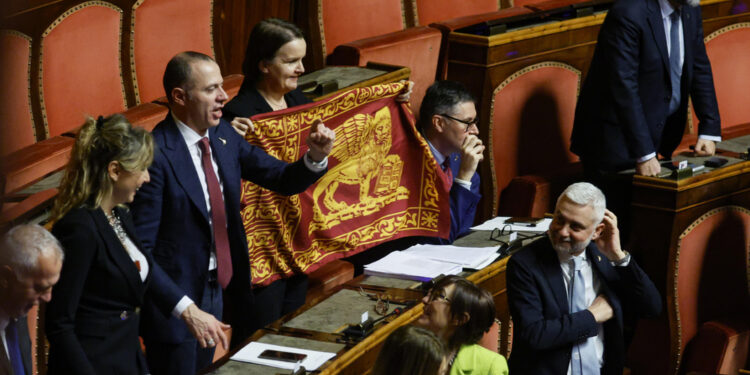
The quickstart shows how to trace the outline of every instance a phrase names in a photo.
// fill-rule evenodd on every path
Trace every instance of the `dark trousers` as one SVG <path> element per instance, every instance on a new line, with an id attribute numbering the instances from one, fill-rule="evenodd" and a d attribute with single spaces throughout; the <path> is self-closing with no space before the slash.
<path id="1" fill-rule="evenodd" d="M 201 348 L 196 339 L 191 336 L 188 340 L 176 344 L 151 341 L 145 341 L 147 350 L 146 355 L 151 375 L 191 375 L 212 364 L 215 348 Z M 222 314 L 223 297 L 221 288 L 215 280 L 206 284 L 201 301 L 195 301 L 200 309 L 215 316 L 217 319 L 221 320 Z"/>

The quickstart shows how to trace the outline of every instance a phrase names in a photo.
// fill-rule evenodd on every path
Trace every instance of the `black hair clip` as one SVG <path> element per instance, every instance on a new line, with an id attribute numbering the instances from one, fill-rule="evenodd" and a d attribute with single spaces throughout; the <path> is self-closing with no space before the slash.
<path id="1" fill-rule="evenodd" d="M 97 120 L 96 125 L 97 130 L 100 130 L 102 127 L 104 123 L 104 119 L 103 116 L 100 115 Z"/>

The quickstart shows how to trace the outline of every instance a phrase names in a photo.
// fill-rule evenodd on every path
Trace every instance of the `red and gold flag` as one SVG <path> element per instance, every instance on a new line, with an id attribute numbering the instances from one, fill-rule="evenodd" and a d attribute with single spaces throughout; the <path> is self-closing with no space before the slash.
<path id="1" fill-rule="evenodd" d="M 404 88 L 405 83 L 393 83 L 355 89 L 322 101 L 254 117 L 255 132 L 248 132 L 246 139 L 276 158 L 289 162 L 297 161 L 308 149 L 305 141 L 314 122 L 320 120 L 337 134 L 334 146 L 328 160 L 328 172 L 303 193 L 289 197 L 274 193 L 250 182 L 243 182 L 241 209 L 252 267 L 253 283 L 263 285 L 295 273 L 308 273 L 333 260 L 360 252 L 383 242 L 407 236 L 427 236 L 448 238 L 450 223 L 448 195 L 450 183 L 436 163 L 426 142 L 416 130 L 414 117 L 408 104 L 396 102 L 395 98 Z"/>

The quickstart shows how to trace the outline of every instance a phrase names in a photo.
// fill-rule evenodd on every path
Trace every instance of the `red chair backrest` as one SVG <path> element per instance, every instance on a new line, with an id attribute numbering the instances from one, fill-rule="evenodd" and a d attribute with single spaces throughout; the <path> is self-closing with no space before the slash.
<path id="1" fill-rule="evenodd" d="M 750 309 L 750 293 L 748 289 L 748 252 L 750 248 L 750 210 L 736 206 L 724 206 L 709 211 L 696 220 L 680 235 L 678 245 L 670 255 L 667 290 L 675 292 L 667 294 L 667 308 L 672 336 L 679 338 L 672 343 L 680 343 L 671 348 L 672 360 L 679 365 L 683 353 L 687 344 L 696 334 L 701 324 L 711 320 L 719 320 L 724 317 L 739 315 L 746 318 Z"/>
<path id="2" fill-rule="evenodd" d="M 47 136 L 54 136 L 73 131 L 83 123 L 86 116 L 107 115 L 125 110 L 126 104 L 121 72 L 120 40 L 122 11 L 113 5 L 105 2 L 91 1 L 74 6 L 55 20 L 42 34 L 40 64 L 40 91 L 44 124 L 47 132 Z"/>
<path id="3" fill-rule="evenodd" d="M 706 51 L 711 64 L 714 82 L 721 120 L 722 129 L 727 129 L 737 125 L 750 123 L 750 113 L 747 109 L 748 99 L 747 89 L 750 85 L 750 23 L 746 22 L 731 25 L 718 30 L 706 37 Z M 697 127 L 699 121 L 691 107 L 692 124 Z M 698 133 L 696 128 L 693 133 Z"/>
<path id="4" fill-rule="evenodd" d="M 336 46 L 349 42 L 401 30 L 405 27 L 401 0 L 317 0 L 317 10 L 321 28 L 321 39 L 323 40 L 324 56 L 331 54 Z"/>
<path id="5" fill-rule="evenodd" d="M 529 66 L 514 73 L 494 90 L 490 111 L 489 141 L 491 169 L 493 173 L 493 212 L 497 212 L 500 192 L 506 187 L 513 177 L 529 174 L 550 174 L 575 162 L 577 158 L 569 149 L 575 109 L 580 80 L 580 71 L 564 63 L 552 62 L 543 62 Z"/>
<path id="6" fill-rule="evenodd" d="M 31 49 L 31 38 L 17 31 L 5 30 L 0 30 L 0 68 L 0 104 L 0 157 L 34 143 L 36 139 L 30 100 L 30 71 Z"/>
<path id="7" fill-rule="evenodd" d="M 213 2 L 209 0 L 177 1 L 171 0 L 137 0 L 133 6 L 132 19 L 133 31 L 131 35 L 131 57 L 136 98 L 136 104 L 147 102 L 165 96 L 162 80 L 166 65 L 171 58 L 179 52 L 188 51 L 200 52 L 213 57 L 212 22 Z"/>

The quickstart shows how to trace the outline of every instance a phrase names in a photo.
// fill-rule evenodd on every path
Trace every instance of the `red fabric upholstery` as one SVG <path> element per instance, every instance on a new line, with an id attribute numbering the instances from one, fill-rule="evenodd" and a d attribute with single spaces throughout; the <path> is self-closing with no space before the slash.
<path id="1" fill-rule="evenodd" d="M 137 126 L 142 127 L 151 132 L 155 126 L 164 119 L 169 111 L 169 109 L 166 105 L 151 103 L 143 103 L 143 104 L 133 107 L 124 112 L 123 114 L 133 126 Z"/>
<path id="2" fill-rule="evenodd" d="M 0 233 L 4 233 L 8 229 L 14 225 L 24 222 L 33 217 L 33 215 L 40 213 L 43 209 L 49 207 L 53 202 L 58 193 L 57 189 L 53 188 L 29 195 L 18 195 L 5 196 L 0 204 Z"/>
<path id="3" fill-rule="evenodd" d="M 317 0 L 318 19 L 322 24 L 322 35 L 325 48 L 325 55 L 331 54 L 338 45 L 361 39 L 389 33 L 404 29 L 401 0 Z"/>
<path id="4" fill-rule="evenodd" d="M 514 1 L 514 6 L 525 6 L 535 11 L 542 11 L 558 9 L 566 7 L 572 5 L 580 3 L 588 2 L 591 0 L 541 0 L 543 1 L 535 0 L 521 0 L 519 1 Z"/>
<path id="5" fill-rule="evenodd" d="M 308 289 L 306 298 L 306 302 L 311 302 L 320 298 L 332 291 L 336 287 L 345 283 L 354 278 L 354 267 L 352 263 L 342 260 L 335 260 L 324 265 L 308 275 Z"/>
<path id="6" fill-rule="evenodd" d="M 480 345 L 485 348 L 494 352 L 498 352 L 498 348 L 500 329 L 499 325 L 497 321 L 495 321 L 487 332 L 483 336 L 478 343 Z"/>
<path id="7" fill-rule="evenodd" d="M 721 320 L 726 317 L 740 316 L 747 324 L 750 313 L 750 294 L 748 290 L 747 256 L 750 249 L 750 211 L 736 206 L 726 206 L 709 211 L 690 225 L 680 237 L 677 250 L 670 255 L 670 271 L 667 290 L 675 290 L 667 295 L 667 304 L 672 335 L 680 340 L 672 340 L 671 354 L 676 363 L 682 358 L 687 344 L 696 337 L 699 328 L 704 322 Z M 705 348 L 693 347 L 694 355 L 703 357 L 699 361 L 707 361 Z M 692 359 L 685 357 L 682 363 L 691 363 Z M 722 360 L 714 358 L 717 363 Z"/>
<path id="8" fill-rule="evenodd" d="M 27 314 L 27 323 L 31 345 L 31 354 L 32 370 L 31 374 L 38 374 L 37 363 L 37 357 L 39 352 L 37 346 L 37 330 L 39 306 L 35 304 Z"/>
<path id="9" fill-rule="evenodd" d="M 113 5 L 105 6 L 100 3 L 83 3 L 72 8 L 59 17 L 44 33 L 42 39 L 41 71 L 42 109 L 45 116 L 44 122 L 51 137 L 72 131 L 83 123 L 86 115 L 96 116 L 107 115 L 125 110 L 126 106 L 120 70 L 121 63 L 120 54 L 121 10 Z"/>
<path id="10" fill-rule="evenodd" d="M 688 345 L 686 349 L 685 361 L 682 373 L 688 373 L 692 371 L 713 374 L 737 374 L 737 369 L 744 368 L 747 361 L 748 351 L 750 340 L 750 327 L 745 319 L 728 319 L 721 321 L 710 321 L 702 324 L 696 336 Z"/>
<path id="11" fill-rule="evenodd" d="M 448 49 L 448 36 L 452 31 L 473 25 L 489 21 L 512 17 L 532 13 L 532 10 L 524 7 L 514 7 L 488 13 L 465 16 L 429 24 L 430 27 L 440 30 L 443 35 L 438 66 L 438 75 L 439 79 L 447 79 Z"/>
<path id="12" fill-rule="evenodd" d="M 411 71 L 410 79 L 415 83 L 411 97 L 411 106 L 413 110 L 418 109 L 426 90 L 435 81 L 441 38 L 440 32 L 428 27 L 423 26 L 356 41 L 339 46 L 328 59 L 328 65 L 352 65 L 365 66 L 367 62 L 376 62 L 409 67 Z"/>
<path id="13" fill-rule="evenodd" d="M 706 38 L 706 51 L 712 66 L 712 70 L 721 120 L 722 131 L 727 130 L 734 126 L 750 122 L 750 113 L 747 109 L 747 90 L 750 85 L 750 23 L 741 23 L 728 26 L 713 33 Z M 698 120 L 691 108 L 692 121 L 697 133 Z M 749 130 L 744 134 L 750 134 Z"/>
<path id="14" fill-rule="evenodd" d="M 241 74 L 234 74 L 224 77 L 223 87 L 228 97 L 228 101 L 234 98 L 237 94 L 241 86 L 244 76 Z"/>
<path id="15" fill-rule="evenodd" d="M 547 175 L 539 175 L 533 174 L 514 177 L 502 192 L 499 205 L 498 215 L 505 216 L 543 217 L 545 213 L 553 213 L 556 199 L 568 185 L 579 180 L 583 173 L 581 163 L 573 163 Z"/>
<path id="16" fill-rule="evenodd" d="M 523 69 L 513 74 L 496 88 L 493 95 L 489 134 L 489 144 L 492 170 L 494 174 L 493 188 L 497 195 L 505 195 L 504 190 L 514 177 L 528 174 L 551 175 L 575 162 L 578 158 L 569 151 L 570 140 L 580 76 L 580 72 L 562 63 L 544 62 Z M 493 200 L 493 208 L 496 213 L 498 209 L 498 200 L 495 196 Z M 502 196 L 504 202 L 515 198 Z"/>
<path id="17" fill-rule="evenodd" d="M 499 0 L 405 0 L 406 6 L 414 7 L 416 4 L 416 20 L 415 25 L 429 25 L 433 23 L 445 21 L 451 19 L 496 11 L 499 9 Z"/>
<path id="18" fill-rule="evenodd" d="M 136 103 L 148 102 L 165 95 L 162 83 L 162 79 L 167 62 L 176 54 L 186 50 L 201 52 L 213 57 L 212 38 L 212 1 L 204 0 L 184 1 L 162 0 L 138 0 L 133 6 L 133 27 L 131 57 L 135 64 L 135 81 Z"/>
<path id="19" fill-rule="evenodd" d="M 0 68 L 0 98 L 3 98 L 0 102 L 0 157 L 23 147 L 33 144 L 36 140 L 30 101 L 30 71 L 31 49 L 31 38 L 18 32 L 0 29 Z"/>

